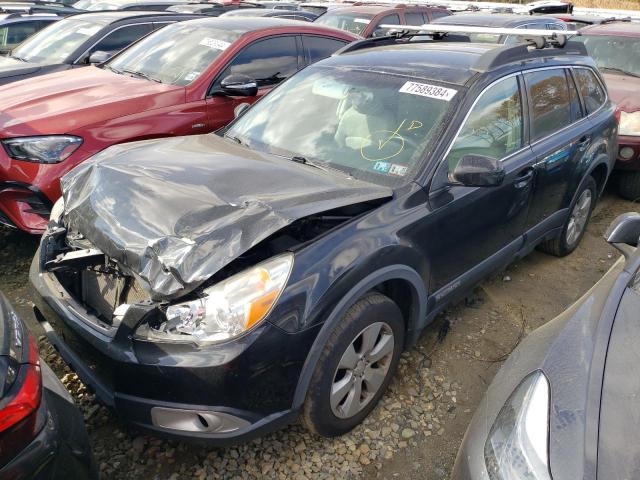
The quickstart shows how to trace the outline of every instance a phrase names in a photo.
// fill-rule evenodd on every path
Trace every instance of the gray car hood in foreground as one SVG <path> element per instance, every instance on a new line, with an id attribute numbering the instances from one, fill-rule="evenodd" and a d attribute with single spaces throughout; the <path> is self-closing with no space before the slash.
<path id="1" fill-rule="evenodd" d="M 143 285 L 155 299 L 175 298 L 194 289 L 230 262 L 264 239 L 298 219 L 332 209 L 391 196 L 392 189 L 348 178 L 338 172 L 331 173 L 282 158 L 259 153 L 212 134 L 139 142 L 111 147 L 78 166 L 62 179 L 66 223 L 70 230 L 80 232 L 98 249 L 142 280 Z"/>

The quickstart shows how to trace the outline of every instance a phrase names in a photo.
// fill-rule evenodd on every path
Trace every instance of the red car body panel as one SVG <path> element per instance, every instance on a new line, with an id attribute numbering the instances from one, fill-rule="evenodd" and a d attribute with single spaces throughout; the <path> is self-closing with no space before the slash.
<path id="1" fill-rule="evenodd" d="M 345 31 L 301 23 L 298 25 L 266 28 L 246 33 L 216 58 L 197 80 L 186 86 L 173 86 L 121 75 L 104 69 L 94 67 L 55 73 L 32 80 L 19 81 L 0 88 L 0 139 L 24 136 L 66 134 L 82 137 L 84 142 L 68 159 L 56 164 L 42 164 L 10 159 L 4 149 L 0 146 L 0 223 L 10 223 L 30 233 L 42 233 L 47 223 L 46 215 L 30 213 L 45 209 L 61 195 L 59 179 L 76 165 L 98 152 L 114 144 L 161 137 L 208 133 L 218 129 L 234 119 L 234 109 L 239 103 L 252 102 L 269 91 L 272 87 L 260 89 L 257 97 L 206 97 L 206 93 L 217 76 L 242 49 L 256 40 L 276 35 L 314 34 L 350 42 L 359 38 Z"/>
<path id="2" fill-rule="evenodd" d="M 617 104 L 620 111 L 630 113 L 640 111 L 640 78 L 622 74 L 605 72 L 603 74 L 609 95 L 613 101 Z M 629 22 L 614 22 L 586 27 L 580 30 L 583 35 L 600 35 L 620 37 L 631 37 L 640 39 L 640 25 Z M 625 147 L 631 147 L 635 153 L 631 158 L 625 159 L 618 156 L 615 168 L 621 170 L 640 170 L 640 137 L 620 135 L 618 139 L 618 151 Z"/>

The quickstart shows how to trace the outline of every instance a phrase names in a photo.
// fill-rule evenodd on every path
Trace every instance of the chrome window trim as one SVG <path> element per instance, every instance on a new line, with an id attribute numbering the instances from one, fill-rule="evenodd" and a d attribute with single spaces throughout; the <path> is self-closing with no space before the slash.
<path id="1" fill-rule="evenodd" d="M 152 30 L 148 33 L 151 33 L 156 30 L 153 27 L 154 21 L 147 22 L 141 22 L 122 25 L 116 28 L 105 34 L 99 39 L 96 41 L 72 62 L 72 64 L 77 65 L 80 60 L 92 49 L 99 43 L 107 37 L 113 33 L 126 27 L 144 25 L 152 25 Z M 172 23 L 171 21 L 167 23 Z"/>
<path id="2" fill-rule="evenodd" d="M 590 66 L 576 66 L 567 65 L 563 66 L 553 66 L 533 68 L 512 73 L 496 80 L 485 87 L 476 98 L 466 114 L 460 126 L 456 132 L 446 151 L 438 163 L 437 171 L 448 156 L 461 131 L 466 124 L 471 113 L 480 99 L 485 93 L 489 89 L 498 83 L 513 76 L 517 76 L 532 72 L 556 69 L 586 69 L 592 72 L 605 93 L 605 99 L 601 106 L 593 112 L 544 137 L 538 139 L 534 142 L 530 141 L 520 149 L 513 152 L 499 161 L 504 162 L 513 156 L 553 136 L 585 121 L 600 112 L 605 106 L 609 98 L 608 93 L 597 73 Z"/>
<path id="3" fill-rule="evenodd" d="M 575 121 L 570 123 L 561 129 L 534 141 L 535 142 L 530 142 L 530 146 L 532 147 L 554 136 L 586 121 L 601 111 L 604 107 L 609 99 L 607 91 L 600 80 L 598 75 L 594 72 L 592 68 L 585 66 L 566 66 L 562 67 L 543 67 L 538 70 L 547 70 L 557 68 L 561 68 L 573 70 L 574 69 L 585 69 L 591 71 L 592 73 L 598 81 L 605 94 L 604 102 L 600 106 L 600 107 L 590 114 L 587 114 L 583 117 Z M 578 95 L 582 98 L 577 84 L 576 88 L 578 91 Z M 531 70 L 529 71 L 534 71 L 539 69 Z"/>
<path id="4" fill-rule="evenodd" d="M 467 122 L 469 117 L 479 101 L 486 92 L 494 86 L 503 81 L 513 77 L 518 77 L 523 72 L 515 72 L 498 79 L 494 81 L 485 87 L 476 98 L 466 114 L 460 126 L 456 132 L 453 139 L 449 145 L 445 153 L 439 163 L 437 169 L 441 168 L 441 164 L 445 162 L 454 144 Z M 529 148 L 529 144 L 524 144 L 521 148 L 500 159 L 501 162 L 505 161 L 511 157 Z M 524 140 L 524 108 L 523 111 L 523 129 L 522 136 Z M 522 95 L 520 95 L 522 103 Z"/>

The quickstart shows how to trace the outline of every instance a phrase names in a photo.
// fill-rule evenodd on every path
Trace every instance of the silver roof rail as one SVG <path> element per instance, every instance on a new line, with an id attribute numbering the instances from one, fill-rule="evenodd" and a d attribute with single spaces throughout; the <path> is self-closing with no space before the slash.
<path id="1" fill-rule="evenodd" d="M 390 35 L 407 36 L 425 35 L 439 37 L 443 37 L 448 33 L 465 34 L 475 33 L 484 34 L 507 35 L 520 37 L 523 41 L 532 43 L 538 48 L 543 48 L 547 43 L 563 47 L 569 37 L 581 35 L 579 31 L 535 29 L 511 28 L 501 28 L 457 25 L 435 24 L 426 24 L 421 26 L 399 25 L 380 25 L 381 28 L 388 29 Z"/>

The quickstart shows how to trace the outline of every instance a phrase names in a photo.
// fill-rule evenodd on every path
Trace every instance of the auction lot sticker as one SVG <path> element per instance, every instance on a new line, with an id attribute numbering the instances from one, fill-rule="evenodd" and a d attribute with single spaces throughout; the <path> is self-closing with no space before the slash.
<path id="1" fill-rule="evenodd" d="M 231 44 L 228 42 L 208 37 L 204 37 L 199 43 L 201 45 L 206 46 L 210 48 L 220 50 L 224 50 L 228 48 Z"/>
<path id="2" fill-rule="evenodd" d="M 457 90 L 439 86 L 408 81 L 400 88 L 399 92 L 422 96 L 449 101 L 454 97 L 457 92 Z"/>

